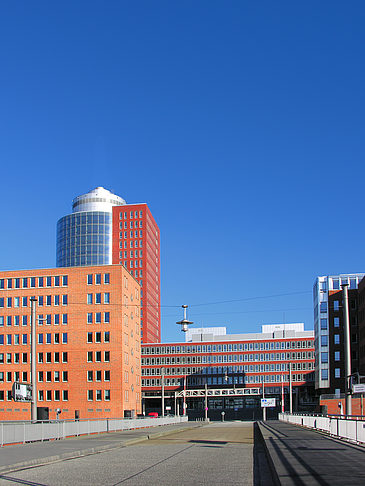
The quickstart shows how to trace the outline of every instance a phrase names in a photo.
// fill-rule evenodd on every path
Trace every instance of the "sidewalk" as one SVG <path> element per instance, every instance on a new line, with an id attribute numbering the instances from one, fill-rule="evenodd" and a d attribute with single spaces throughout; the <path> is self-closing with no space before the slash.
<path id="1" fill-rule="evenodd" d="M 8 472 L 25 467 L 49 463 L 63 459 L 68 459 L 128 446 L 142 441 L 185 430 L 203 425 L 201 423 L 187 422 L 182 424 L 151 427 L 140 429 L 83 436 L 51 441 L 37 442 L 21 445 L 5 446 L 0 449 L 0 475 Z"/>
<path id="2" fill-rule="evenodd" d="M 331 438 L 323 434 L 294 425 L 278 421 L 259 422 L 259 428 L 264 440 L 269 462 L 272 470 L 274 480 L 276 484 L 285 486 L 298 485 L 309 486 L 314 485 L 329 486 L 338 485 L 345 486 L 365 484 L 365 448 L 350 444 L 346 442 Z"/>

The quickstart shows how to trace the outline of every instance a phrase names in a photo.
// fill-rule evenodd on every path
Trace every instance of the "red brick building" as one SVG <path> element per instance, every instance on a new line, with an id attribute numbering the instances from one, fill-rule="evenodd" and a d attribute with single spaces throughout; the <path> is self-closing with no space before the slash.
<path id="1" fill-rule="evenodd" d="M 242 394 L 242 396 L 225 396 L 222 390 L 230 388 L 258 389 L 261 394 L 263 381 L 265 385 L 265 397 L 272 397 L 277 399 L 276 415 L 280 408 L 283 381 L 286 409 L 289 410 L 289 364 L 291 368 L 294 403 L 294 410 L 311 410 L 314 406 L 314 331 L 305 331 L 302 324 L 287 325 L 263 326 L 263 332 L 255 334 L 219 335 L 199 333 L 193 334 L 191 342 L 148 344 L 142 344 L 142 389 L 145 412 L 154 411 L 161 412 L 162 367 L 164 374 L 165 404 L 173 414 L 175 410 L 181 413 L 182 407 L 182 396 L 175 399 L 175 395 L 185 389 L 193 391 L 187 399 L 187 413 L 193 417 L 203 417 L 205 404 L 201 396 L 194 397 L 194 390 L 198 391 L 205 388 L 217 390 L 216 395 L 207 398 L 210 418 L 219 418 L 221 411 L 225 412 L 227 418 L 251 418 L 260 416 L 260 394 Z"/>
<path id="2" fill-rule="evenodd" d="M 30 403 L 12 401 L 11 392 L 13 382 L 31 382 L 30 336 L 31 296 L 36 298 L 36 325 L 37 347 L 36 351 L 37 395 L 38 407 L 49 407 L 49 418 L 55 418 L 55 409 L 60 408 L 63 419 L 111 417 L 122 417 L 127 410 L 136 413 L 140 412 L 141 393 L 140 370 L 140 286 L 124 267 L 117 265 L 77 267 L 0 272 L 0 420 L 30 420 Z"/>
<path id="3" fill-rule="evenodd" d="M 113 206 L 113 254 L 112 258 L 113 264 L 121 264 L 131 273 L 140 284 L 141 288 L 141 341 L 155 343 L 161 341 L 160 290 L 160 238 L 159 229 L 149 209 L 147 204 L 129 204 L 124 206 Z"/>

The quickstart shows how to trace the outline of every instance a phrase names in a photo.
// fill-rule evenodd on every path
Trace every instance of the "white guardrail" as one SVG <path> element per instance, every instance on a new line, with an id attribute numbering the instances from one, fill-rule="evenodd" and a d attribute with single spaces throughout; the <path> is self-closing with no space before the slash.
<path id="1" fill-rule="evenodd" d="M 353 442 L 365 444 L 365 419 L 349 419 L 339 416 L 324 416 L 306 415 L 283 413 L 279 413 L 279 420 L 309 428 L 326 432 L 332 436 L 337 438 L 346 439 Z"/>
<path id="2" fill-rule="evenodd" d="M 182 423 L 188 421 L 188 416 L 170 416 L 170 417 L 127 419 L 115 419 L 111 418 L 96 420 L 62 421 L 40 422 L 35 423 L 27 422 L 0 422 L 0 434 L 1 446 L 12 444 L 16 444 L 36 441 L 40 441 L 56 439 L 62 439 L 69 437 L 96 433 L 111 432 L 164 425 L 169 425 Z"/>

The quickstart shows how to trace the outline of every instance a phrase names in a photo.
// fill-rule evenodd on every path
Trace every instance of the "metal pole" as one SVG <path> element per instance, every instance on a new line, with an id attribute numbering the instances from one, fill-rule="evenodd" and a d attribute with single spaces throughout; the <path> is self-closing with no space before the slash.
<path id="1" fill-rule="evenodd" d="M 290 397 L 289 395 L 290 401 L 290 408 L 289 410 L 291 415 L 293 412 L 293 398 L 292 381 L 292 375 L 291 364 L 289 361 L 289 391 Z"/>
<path id="2" fill-rule="evenodd" d="M 33 297 L 30 298 L 31 306 L 31 379 L 32 391 L 31 414 L 31 419 L 33 422 L 37 420 L 37 390 L 36 367 L 36 305 L 37 299 Z"/>
<path id="3" fill-rule="evenodd" d="M 350 391 L 351 363 L 351 355 L 350 332 L 349 316 L 348 297 L 348 284 L 342 284 L 343 296 L 343 310 L 344 326 L 345 348 L 345 386 L 346 406 L 345 415 L 352 415 L 352 407 Z"/>
<path id="4" fill-rule="evenodd" d="M 207 383 L 205 383 L 205 421 L 207 421 L 208 417 L 208 408 L 207 391 Z"/>
<path id="5" fill-rule="evenodd" d="M 186 378 L 187 378 L 185 374 L 184 379 L 184 388 L 183 405 L 183 416 L 186 416 Z"/>
<path id="6" fill-rule="evenodd" d="M 264 381 L 265 377 L 263 375 L 262 386 L 262 396 L 264 400 L 265 396 L 265 392 L 264 387 L 265 389 L 265 385 Z M 262 407 L 263 419 L 263 421 L 266 421 L 266 407 Z"/>
<path id="7" fill-rule="evenodd" d="M 164 372 L 165 370 L 163 366 L 161 369 L 161 383 L 162 401 L 162 417 L 166 416 L 165 415 L 165 411 L 164 396 Z"/>
<path id="8" fill-rule="evenodd" d="M 284 377 L 285 376 L 281 375 L 281 385 L 282 383 L 281 391 L 282 401 L 281 410 L 283 414 L 285 410 L 283 409 L 285 408 L 284 405 Z"/>

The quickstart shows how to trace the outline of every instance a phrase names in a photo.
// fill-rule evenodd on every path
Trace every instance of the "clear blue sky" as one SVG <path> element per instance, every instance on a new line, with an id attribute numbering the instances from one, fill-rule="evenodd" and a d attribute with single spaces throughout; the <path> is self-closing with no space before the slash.
<path id="1" fill-rule="evenodd" d="M 142 1 L 3 1 L 0 5 L 0 107 L 1 212 L 0 269 L 55 267 L 55 239 L 57 218 L 71 212 L 71 199 L 101 184 L 130 202 L 148 202 L 161 231 L 162 306 L 163 340 L 182 339 L 175 323 L 181 316 L 180 304 L 191 304 L 189 317 L 198 325 L 227 325 L 229 332 L 257 332 L 261 323 L 304 322 L 308 330 L 313 326 L 311 286 L 317 275 L 363 271 L 364 212 L 365 6 L 363 1 L 342 2 L 330 1 Z M 239 300 L 280 294 L 293 294 L 253 300 Z M 220 305 L 214 302 L 238 300 Z"/>

